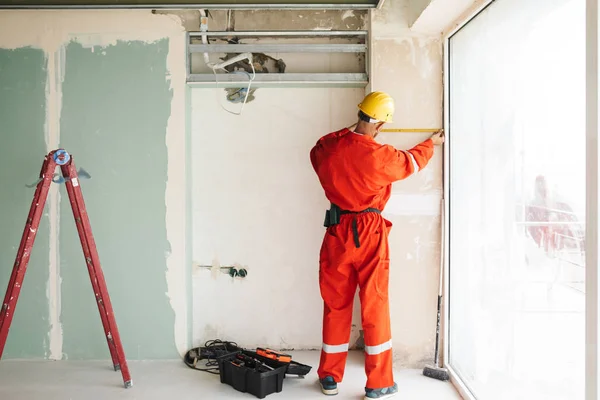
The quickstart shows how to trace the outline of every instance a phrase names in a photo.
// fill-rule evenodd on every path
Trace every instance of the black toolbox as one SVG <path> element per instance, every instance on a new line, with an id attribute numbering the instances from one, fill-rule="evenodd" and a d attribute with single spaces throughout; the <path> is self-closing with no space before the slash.
<path id="1" fill-rule="evenodd" d="M 277 353 L 270 349 L 258 348 L 257 352 L 251 351 L 247 351 L 246 354 L 257 355 L 270 354 L 273 356 L 269 358 L 269 362 L 276 362 L 278 366 L 281 365 L 287 365 L 286 375 L 296 375 L 302 378 L 309 373 L 312 367 L 293 361 L 291 356 L 286 354 Z M 257 353 L 260 349 L 261 353 Z"/>
<path id="2" fill-rule="evenodd" d="M 220 356 L 217 360 L 219 367 L 220 377 L 221 383 L 228 384 L 238 391 L 249 393 L 261 399 L 272 393 L 278 393 L 282 391 L 283 383 L 288 364 L 281 363 L 260 356 L 253 352 L 244 350 Z M 252 359 L 259 361 L 254 363 Z"/>

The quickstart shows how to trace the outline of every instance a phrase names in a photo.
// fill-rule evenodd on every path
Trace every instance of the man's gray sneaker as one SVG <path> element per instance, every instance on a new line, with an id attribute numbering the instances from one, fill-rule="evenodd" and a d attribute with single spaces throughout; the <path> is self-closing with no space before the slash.
<path id="1" fill-rule="evenodd" d="M 385 399 L 390 398 L 394 396 L 398 393 L 398 388 L 395 382 L 393 386 L 379 389 L 371 389 L 367 388 L 365 389 L 366 393 L 364 399 L 364 400 L 379 399 Z"/>
<path id="2" fill-rule="evenodd" d="M 337 395 L 338 393 L 337 383 L 335 381 L 333 377 L 329 376 L 326 377 L 320 380 L 321 389 L 324 395 Z"/>

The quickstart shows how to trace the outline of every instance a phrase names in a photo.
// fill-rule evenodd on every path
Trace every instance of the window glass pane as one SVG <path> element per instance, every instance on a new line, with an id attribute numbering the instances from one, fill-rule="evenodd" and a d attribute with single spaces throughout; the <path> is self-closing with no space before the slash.
<path id="1" fill-rule="evenodd" d="M 584 399 L 584 346 L 585 122 L 585 0 L 496 0 L 450 39 L 449 83 L 450 87 L 450 224 L 449 363 L 479 399 Z"/>

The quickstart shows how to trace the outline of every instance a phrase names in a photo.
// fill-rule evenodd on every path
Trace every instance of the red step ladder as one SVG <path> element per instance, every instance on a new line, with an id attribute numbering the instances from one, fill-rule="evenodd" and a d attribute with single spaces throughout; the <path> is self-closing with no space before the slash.
<path id="1" fill-rule="evenodd" d="M 115 371 L 121 370 L 125 388 L 132 387 L 132 382 L 103 273 L 100 265 L 99 258 L 85 206 L 77 172 L 72 158 L 63 148 L 51 152 L 45 157 L 40 174 L 35 193 L 24 230 L 7 290 L 0 312 L 0 359 L 3 352 L 32 249 L 50 187 L 52 183 L 56 166 L 60 166 L 78 231 L 84 255 L 108 344 L 109 349 Z"/>

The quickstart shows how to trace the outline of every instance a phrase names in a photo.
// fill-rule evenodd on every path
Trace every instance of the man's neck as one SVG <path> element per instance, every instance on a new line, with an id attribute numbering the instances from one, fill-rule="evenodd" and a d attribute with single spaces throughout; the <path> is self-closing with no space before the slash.
<path id="1" fill-rule="evenodd" d="M 354 132 L 358 134 L 367 136 L 374 137 L 375 132 L 371 132 L 372 129 L 361 121 L 359 121 L 354 130 Z"/>
<path id="2" fill-rule="evenodd" d="M 364 136 L 368 136 L 373 138 L 375 136 L 372 134 L 368 133 L 361 130 L 356 129 L 352 131 L 353 133 Z"/>

